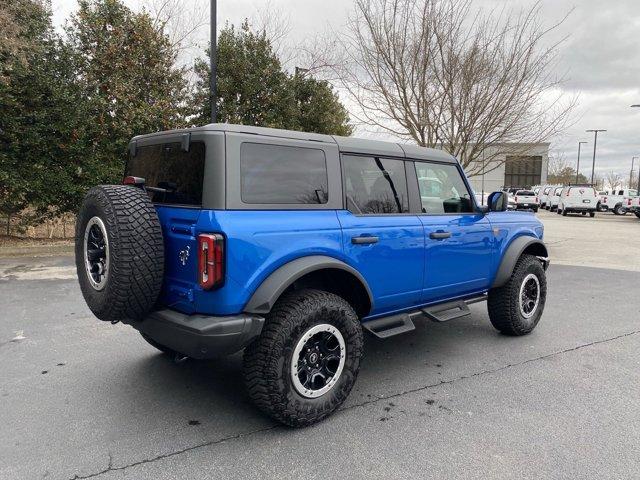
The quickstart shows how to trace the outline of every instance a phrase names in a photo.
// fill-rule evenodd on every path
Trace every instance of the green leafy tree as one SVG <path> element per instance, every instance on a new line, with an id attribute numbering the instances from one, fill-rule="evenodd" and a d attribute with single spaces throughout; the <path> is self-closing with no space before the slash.
<path id="1" fill-rule="evenodd" d="M 184 70 L 175 67 L 176 51 L 163 31 L 154 26 L 152 20 L 146 12 L 135 13 L 118 0 L 80 0 L 78 12 L 72 17 L 67 33 L 71 44 L 79 57 L 79 72 L 88 106 L 90 122 L 87 133 L 91 141 L 86 153 L 94 159 L 93 170 L 94 182 L 114 182 L 120 180 L 127 154 L 127 145 L 132 136 L 184 126 L 185 103 L 187 98 L 187 87 Z"/>
<path id="2" fill-rule="evenodd" d="M 1 45 L 0 75 L 0 210 L 7 218 L 7 234 L 12 216 L 30 205 L 32 214 L 37 219 L 71 210 L 69 198 L 79 195 L 81 190 L 80 174 L 87 159 L 81 155 L 83 131 L 83 103 L 78 86 L 73 53 L 54 33 L 48 12 L 38 3 L 31 0 L 10 1 L 7 9 L 6 0 L 0 0 L 0 11 L 12 15 L 15 32 L 19 32 L 12 42 Z"/>
<path id="3" fill-rule="evenodd" d="M 348 113 L 329 84 L 311 77 L 292 75 L 285 71 L 265 31 L 254 32 L 246 20 L 239 29 L 229 24 L 220 33 L 217 44 L 217 99 L 218 121 L 222 122 L 290 129 L 331 134 L 348 135 L 352 133 Z M 207 60 L 197 60 L 194 67 L 197 78 L 193 101 L 194 123 L 204 124 L 209 122 L 210 102 L 209 91 L 210 69 Z"/>

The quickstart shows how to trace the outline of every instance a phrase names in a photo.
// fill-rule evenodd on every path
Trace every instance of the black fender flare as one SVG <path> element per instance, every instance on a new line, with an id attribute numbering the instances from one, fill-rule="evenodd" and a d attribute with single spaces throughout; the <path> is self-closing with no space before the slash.
<path id="1" fill-rule="evenodd" d="M 285 290 L 298 279 L 311 272 L 324 269 L 338 269 L 348 272 L 358 279 L 366 290 L 372 309 L 374 300 L 372 293 L 364 277 L 355 269 L 344 262 L 332 257 L 321 255 L 314 255 L 299 258 L 291 261 L 281 266 L 269 275 L 256 290 L 250 298 L 243 311 L 248 313 L 263 314 L 269 313 L 276 301 Z"/>
<path id="2" fill-rule="evenodd" d="M 526 249 L 533 246 L 534 254 L 543 260 L 544 267 L 546 268 L 548 264 L 548 251 L 546 246 L 543 241 L 537 238 L 529 236 L 520 236 L 511 242 L 503 256 L 495 278 L 491 288 L 496 288 L 505 284 L 511 276 L 517 261 Z"/>

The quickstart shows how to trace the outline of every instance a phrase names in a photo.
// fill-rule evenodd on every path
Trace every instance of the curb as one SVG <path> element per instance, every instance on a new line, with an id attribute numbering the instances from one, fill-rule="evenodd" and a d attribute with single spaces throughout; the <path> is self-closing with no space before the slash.
<path id="1" fill-rule="evenodd" d="M 24 246 L 0 247 L 0 258 L 23 257 L 27 256 L 32 257 L 50 256 L 59 255 L 73 255 L 74 251 L 74 245 L 72 244 L 68 245 L 64 244 L 62 245 L 46 245 Z"/>

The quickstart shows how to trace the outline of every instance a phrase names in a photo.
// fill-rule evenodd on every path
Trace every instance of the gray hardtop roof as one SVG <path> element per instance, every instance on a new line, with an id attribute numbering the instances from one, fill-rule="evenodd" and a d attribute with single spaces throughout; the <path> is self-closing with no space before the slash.
<path id="1" fill-rule="evenodd" d="M 452 163 L 457 163 L 456 158 L 442 150 L 413 145 L 359 138 L 337 136 L 272 128 L 222 123 L 215 123 L 199 127 L 161 132 L 133 137 L 132 141 L 140 139 L 169 134 L 175 134 L 206 131 L 218 131 L 240 133 L 326 143 L 336 144 L 341 153 L 351 153 L 408 158 L 430 160 Z"/>

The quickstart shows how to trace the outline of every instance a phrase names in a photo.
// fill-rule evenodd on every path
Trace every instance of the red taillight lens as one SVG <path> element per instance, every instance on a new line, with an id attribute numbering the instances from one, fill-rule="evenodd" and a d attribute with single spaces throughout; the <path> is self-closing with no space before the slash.
<path id="1" fill-rule="evenodd" d="M 224 280 L 224 237 L 220 234 L 200 234 L 198 237 L 198 281 L 201 287 L 206 290 L 221 286 Z"/>
<path id="2" fill-rule="evenodd" d="M 126 176 L 123 180 L 122 184 L 127 185 L 131 185 L 136 186 L 145 184 L 145 179 L 140 177 L 130 176 Z"/>

